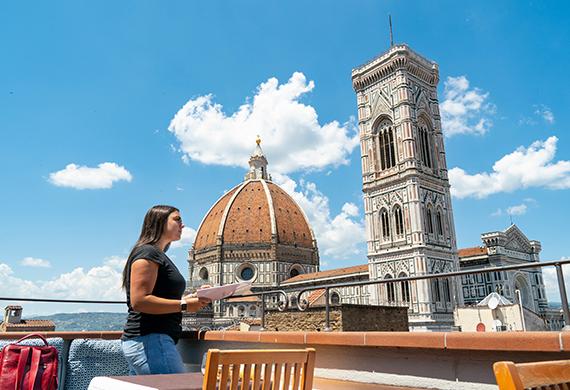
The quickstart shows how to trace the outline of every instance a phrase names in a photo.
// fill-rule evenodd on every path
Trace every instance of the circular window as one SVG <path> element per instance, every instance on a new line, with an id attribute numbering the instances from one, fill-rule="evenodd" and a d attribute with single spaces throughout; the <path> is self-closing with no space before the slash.
<path id="1" fill-rule="evenodd" d="M 252 281 L 256 279 L 257 277 L 257 267 L 252 264 L 248 262 L 244 262 L 235 269 L 235 276 L 236 280 L 241 281 Z"/>
<path id="2" fill-rule="evenodd" d="M 240 278 L 243 280 L 251 280 L 254 276 L 254 271 L 251 267 L 245 266 L 247 267 L 242 268 L 240 274 Z"/>
<path id="3" fill-rule="evenodd" d="M 294 269 L 296 268 L 292 269 L 290 273 L 290 277 L 294 277 L 299 275 L 300 274 L 298 269 Z"/>
<path id="4" fill-rule="evenodd" d="M 204 280 L 207 280 L 209 276 L 208 271 L 206 267 L 202 267 L 199 272 L 199 277 Z"/>

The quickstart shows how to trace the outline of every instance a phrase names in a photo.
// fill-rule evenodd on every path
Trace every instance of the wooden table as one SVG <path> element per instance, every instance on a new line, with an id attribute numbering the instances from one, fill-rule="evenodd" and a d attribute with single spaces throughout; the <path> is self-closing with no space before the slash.
<path id="1" fill-rule="evenodd" d="M 131 390 L 202 390 L 203 375 L 200 371 L 196 373 L 157 375 L 131 376 L 97 377 L 92 380 L 89 386 L 89 390 L 113 390 L 111 389 Z"/>
<path id="2" fill-rule="evenodd" d="M 89 386 L 89 390 L 196 390 L 202 390 L 203 375 L 199 372 L 197 373 L 159 375 L 133 376 L 98 377 L 94 378 Z M 416 390 L 416 389 L 374 384 L 369 384 L 334 380 L 315 377 L 313 386 L 313 390 Z"/>

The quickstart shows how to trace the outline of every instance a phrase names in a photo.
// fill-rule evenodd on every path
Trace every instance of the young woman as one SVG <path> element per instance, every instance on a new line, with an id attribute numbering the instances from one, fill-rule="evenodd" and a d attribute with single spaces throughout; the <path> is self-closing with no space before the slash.
<path id="1" fill-rule="evenodd" d="M 165 253 L 173 241 L 179 240 L 184 226 L 178 208 L 159 205 L 151 208 L 145 216 L 141 233 L 128 258 L 123 273 L 123 286 L 126 291 L 128 310 L 128 315 L 122 338 L 122 348 L 132 375 L 183 373 L 185 369 L 181 358 L 175 346 L 181 333 L 182 311 L 197 311 L 207 305 L 210 301 L 190 296 L 182 298 L 186 285 L 185 279 L 174 264 Z"/>

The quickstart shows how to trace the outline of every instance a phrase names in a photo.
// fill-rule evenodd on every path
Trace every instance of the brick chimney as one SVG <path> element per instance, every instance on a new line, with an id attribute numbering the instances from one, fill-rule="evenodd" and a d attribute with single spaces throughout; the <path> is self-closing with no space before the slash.
<path id="1" fill-rule="evenodd" d="M 6 324 L 10 323 L 11 324 L 19 324 L 21 321 L 23 308 L 21 306 L 15 305 L 10 305 L 5 307 L 4 319 L 4 323 Z"/>

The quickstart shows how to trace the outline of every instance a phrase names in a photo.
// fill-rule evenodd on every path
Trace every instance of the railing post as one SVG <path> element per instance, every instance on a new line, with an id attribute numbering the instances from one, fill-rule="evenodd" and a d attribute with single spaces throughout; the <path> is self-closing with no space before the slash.
<path id="1" fill-rule="evenodd" d="M 266 330 L 265 325 L 265 294 L 261 294 L 261 324 L 260 331 L 264 331 Z"/>
<path id="2" fill-rule="evenodd" d="M 330 322 L 330 305 L 329 292 L 329 288 L 325 288 L 325 319 L 326 321 L 324 331 L 327 332 L 331 331 Z"/>
<path id="3" fill-rule="evenodd" d="M 563 272 L 562 267 L 560 263 L 556 263 L 555 265 L 557 273 L 559 289 L 561 299 L 561 303 L 563 311 L 565 325 L 563 328 L 564 331 L 570 331 L 570 313 L 566 291 L 565 286 Z"/>
<path id="4" fill-rule="evenodd" d="M 522 330 L 525 331 L 526 331 L 526 325 L 524 315 L 524 309 L 522 301 L 521 293 L 519 289 L 517 289 L 515 290 L 515 294 L 516 296 L 518 301 L 520 314 L 521 316 Z"/>

